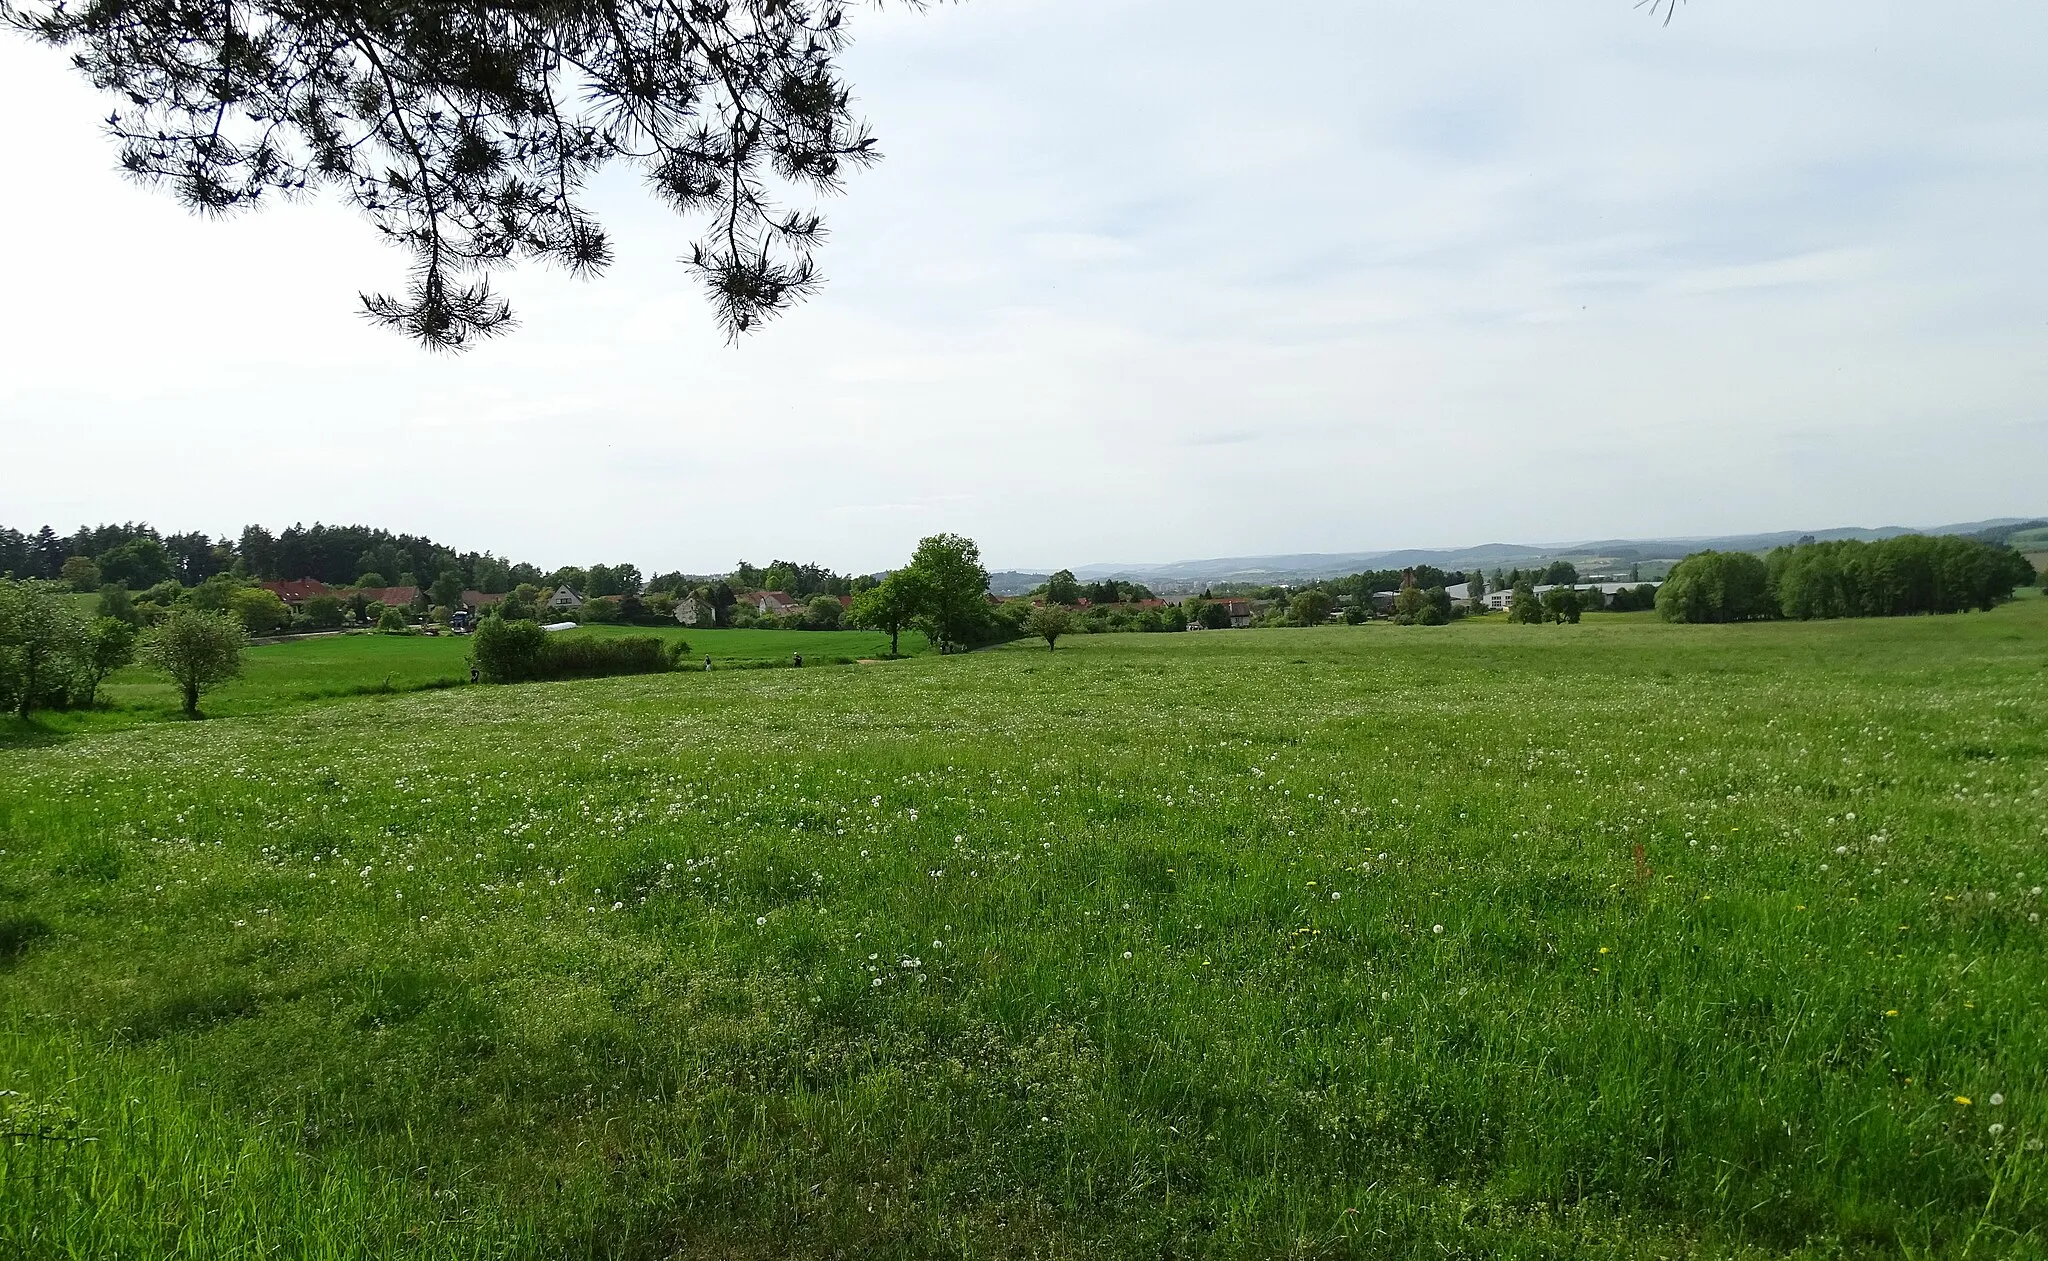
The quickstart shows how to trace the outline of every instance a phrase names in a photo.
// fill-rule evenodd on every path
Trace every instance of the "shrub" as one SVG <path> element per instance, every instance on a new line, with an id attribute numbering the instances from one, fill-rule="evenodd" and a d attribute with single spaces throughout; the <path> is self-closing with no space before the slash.
<path id="1" fill-rule="evenodd" d="M 673 647 L 656 636 L 634 636 L 611 638 L 546 636 L 540 658 L 541 678 L 554 679 L 598 677 L 612 675 L 661 672 L 673 669 L 681 654 L 688 651 L 687 644 L 678 642 Z"/>
<path id="2" fill-rule="evenodd" d="M 309 626 L 320 629 L 333 629 L 342 625 L 345 610 L 341 600 L 331 595 L 320 595 L 306 601 L 305 618 Z"/>
<path id="3" fill-rule="evenodd" d="M 610 638 L 553 636 L 532 621 L 491 618 L 481 623 L 473 639 L 472 658 L 484 680 L 495 684 L 669 671 L 689 650 L 689 644 L 680 640 L 671 644 L 651 635 Z"/>
<path id="4" fill-rule="evenodd" d="M 387 607 L 378 615 L 377 628 L 382 633 L 402 634 L 408 630 L 406 617 L 402 611 L 394 607 Z"/>
<path id="5" fill-rule="evenodd" d="M 239 617 L 248 633 L 255 636 L 265 635 L 290 625 L 292 614 L 281 598 L 271 591 L 255 587 L 243 587 L 232 590 L 227 599 L 228 608 Z"/>
<path id="6" fill-rule="evenodd" d="M 843 618 L 844 608 L 835 596 L 822 594 L 813 598 L 808 604 L 802 618 L 805 627 L 811 629 L 835 630 L 840 628 Z"/>
<path id="7" fill-rule="evenodd" d="M 138 626 L 141 621 L 128 588 L 121 583 L 108 583 L 101 587 L 96 612 L 98 617 L 110 617 Z"/>
<path id="8" fill-rule="evenodd" d="M 483 621 L 473 637 L 472 659 L 484 681 L 495 683 L 521 682 L 543 677 L 539 672 L 542 655 L 546 647 L 547 633 L 534 621 L 494 618 Z"/>

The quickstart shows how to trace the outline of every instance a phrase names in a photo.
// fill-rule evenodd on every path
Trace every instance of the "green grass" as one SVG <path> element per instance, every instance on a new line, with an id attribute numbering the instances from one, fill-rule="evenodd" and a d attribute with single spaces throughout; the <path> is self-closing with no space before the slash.
<path id="1" fill-rule="evenodd" d="M 1576 627 L 1359 628 L 1096 637 L 855 669 L 702 672 L 520 687 L 447 689 L 112 731 L 0 751 L 0 1090 L 0 1180 L 0 1255 L 182 1257 L 2044 1256 L 2048 1105 L 2043 794 L 2048 772 L 2048 601 L 2030 597 L 1986 616 L 1700 628 L 1605 616 Z"/>
<path id="2" fill-rule="evenodd" d="M 248 716 L 283 711 L 317 701 L 468 685 L 470 640 L 464 636 L 349 634 L 311 636 L 253 646 L 247 651 L 244 677 L 207 694 L 201 708 L 210 717 Z M 864 631 L 825 632 L 593 626 L 564 634 L 649 635 L 689 642 L 696 667 L 709 654 L 717 669 L 788 665 L 799 651 L 813 665 L 841 664 L 888 653 L 888 636 Z M 16 727 L 0 729 L 0 742 L 125 727 L 180 718 L 181 703 L 176 688 L 161 675 L 139 664 L 114 674 L 103 687 L 100 710 L 39 714 L 27 733 Z M 930 651 L 921 633 L 904 634 L 900 649 L 907 656 Z"/>

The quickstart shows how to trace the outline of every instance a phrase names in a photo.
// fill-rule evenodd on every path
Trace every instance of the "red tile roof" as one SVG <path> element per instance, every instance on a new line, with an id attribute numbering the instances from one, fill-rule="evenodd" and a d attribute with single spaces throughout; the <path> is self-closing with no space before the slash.
<path id="1" fill-rule="evenodd" d="M 411 605 L 418 598 L 419 590 L 418 586 L 398 586 L 400 587 L 360 588 L 354 593 L 364 596 L 367 600 L 379 603 L 388 607 L 399 607 Z"/>
<path id="2" fill-rule="evenodd" d="M 311 579 L 259 583 L 260 588 L 273 592 L 287 603 L 298 603 L 320 595 L 329 594 L 330 590 L 325 583 Z"/>

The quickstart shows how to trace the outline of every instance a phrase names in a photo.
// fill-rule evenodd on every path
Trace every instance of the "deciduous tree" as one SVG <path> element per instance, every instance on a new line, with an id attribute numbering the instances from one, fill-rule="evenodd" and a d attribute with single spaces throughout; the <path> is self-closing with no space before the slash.
<path id="1" fill-rule="evenodd" d="M 987 573 L 980 563 L 978 546 L 971 540 L 954 534 L 940 534 L 921 539 L 907 571 L 913 574 L 921 597 L 918 615 L 930 638 L 946 652 L 972 643 L 987 619 Z"/>
<path id="2" fill-rule="evenodd" d="M 903 569 L 890 574 L 878 585 L 855 596 L 849 615 L 856 626 L 890 633 L 890 657 L 898 657 L 900 632 L 914 623 L 925 601 L 919 576 Z"/>
<path id="3" fill-rule="evenodd" d="M 1297 625 L 1306 626 L 1320 625 L 1326 621 L 1333 606 L 1332 598 L 1328 593 L 1318 588 L 1309 588 L 1294 595 L 1289 604 L 1290 617 Z"/>
<path id="4" fill-rule="evenodd" d="M 64 560 L 58 576 L 76 592 L 96 591 L 100 584 L 100 570 L 90 557 L 82 555 L 71 555 Z"/>
<path id="5" fill-rule="evenodd" d="M 62 706 L 68 702 L 70 676 L 80 663 L 86 634 L 83 618 L 52 583 L 0 581 L 0 694 L 22 718 L 38 707 Z"/>
<path id="6" fill-rule="evenodd" d="M 1073 624 L 1072 614 L 1065 606 L 1049 601 L 1045 604 L 1034 609 L 1027 620 L 1026 627 L 1030 633 L 1045 640 L 1050 651 L 1056 649 L 1056 640 L 1071 631 Z"/>
<path id="7" fill-rule="evenodd" d="M 107 675 L 131 663 L 135 657 L 139 631 L 130 621 L 102 615 L 87 630 L 84 643 L 82 701 L 89 706 L 96 704 L 98 689 Z"/>
<path id="8" fill-rule="evenodd" d="M 813 597 L 806 607 L 803 619 L 806 627 L 810 629 L 834 630 L 840 627 L 846 609 L 836 596 L 822 594 Z"/>
<path id="9" fill-rule="evenodd" d="M 199 717 L 198 700 L 202 693 L 241 675 L 248 635 L 241 621 L 232 615 L 176 607 L 146 637 L 143 651 L 146 661 L 170 677 L 180 690 L 186 717 Z"/>

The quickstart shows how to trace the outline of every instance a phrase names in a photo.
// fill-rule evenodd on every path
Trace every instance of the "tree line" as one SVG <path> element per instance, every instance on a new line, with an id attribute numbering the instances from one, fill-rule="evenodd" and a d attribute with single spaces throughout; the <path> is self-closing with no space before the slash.
<path id="1" fill-rule="evenodd" d="M 1705 551 L 1688 556 L 1673 568 L 1657 595 L 1656 606 L 1664 620 L 1686 623 L 1721 623 L 1782 618 L 1793 619 L 1900 616 L 1988 610 L 2013 597 L 2015 590 L 2038 580 L 2032 565 L 2010 545 L 1967 536 L 1907 534 L 1871 543 L 1858 540 L 1808 541 L 1775 549 L 1763 557 L 1752 553 Z"/>
<path id="2" fill-rule="evenodd" d="M 68 535 L 46 525 L 31 533 L 0 526 L 0 576 L 66 582 L 74 591 L 90 593 L 118 585 L 130 594 L 145 621 L 212 583 L 228 593 L 261 582 L 311 579 L 336 588 L 373 589 L 410 586 L 421 593 L 410 615 L 458 605 L 465 591 L 508 597 L 515 617 L 533 617 L 546 594 L 565 586 L 593 605 L 582 615 L 586 621 L 667 621 L 682 598 L 699 598 L 720 626 L 754 626 L 760 618 L 738 600 L 742 592 L 774 589 L 811 604 L 803 617 L 780 620 L 811 628 L 837 628 L 842 607 L 835 598 L 828 612 L 816 597 L 851 597 L 879 581 L 871 576 L 838 573 L 826 566 L 777 559 L 762 567 L 743 559 L 725 576 L 665 572 L 648 578 L 631 562 L 545 569 L 485 552 L 459 551 L 429 538 L 362 525 L 297 524 L 274 533 L 261 525 L 245 526 L 237 535 L 164 534 L 145 522 L 81 526 Z M 200 597 L 201 605 L 218 610 L 233 598 L 251 634 L 266 635 L 303 621 L 314 630 L 342 624 L 348 614 L 373 624 L 383 612 L 366 597 L 338 594 L 332 607 L 322 598 L 297 615 L 259 593 Z"/>

